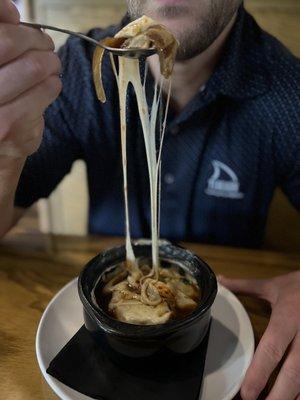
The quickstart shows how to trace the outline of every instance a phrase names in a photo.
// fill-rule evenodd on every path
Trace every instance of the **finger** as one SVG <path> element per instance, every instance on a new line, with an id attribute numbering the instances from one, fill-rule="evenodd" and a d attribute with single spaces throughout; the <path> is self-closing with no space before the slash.
<path id="1" fill-rule="evenodd" d="M 45 80 L 49 76 L 59 74 L 61 69 L 61 64 L 59 59 L 55 53 L 47 51 L 28 51 L 22 56 L 10 63 L 0 68 L 0 85 L 1 89 L 0 96 L 0 105 L 2 105 L 9 102 L 23 93 Z"/>
<path id="2" fill-rule="evenodd" d="M 44 81 L 21 95 L 12 102 L 0 107 L 0 136 L 10 135 L 14 131 L 19 131 L 23 132 L 25 128 L 24 127 L 27 121 L 35 120 L 42 115 L 44 111 L 58 96 L 62 87 L 61 81 L 58 76 L 52 75 Z"/>
<path id="3" fill-rule="evenodd" d="M 271 374 L 277 365 L 281 360 L 287 348 L 294 338 L 296 330 L 296 327 L 288 321 L 286 322 L 281 313 L 276 313 L 276 310 L 272 315 L 268 326 L 258 346 L 251 364 L 247 372 L 242 386 L 241 393 L 244 400 L 255 400 L 266 385 L 269 379 Z"/>
<path id="4" fill-rule="evenodd" d="M 24 53 L 29 50 L 40 50 L 44 51 L 51 50 L 53 51 L 55 48 L 53 41 L 49 35 L 37 29 L 29 28 L 24 26 L 7 24 L 0 24 L 0 65 L 4 66 L 3 65 L 13 60 Z"/>
<path id="5" fill-rule="evenodd" d="M 293 400 L 299 395 L 300 391 L 300 334 L 298 334 L 294 340 L 291 346 L 288 357 L 286 359 L 281 369 L 274 386 L 271 392 L 267 398 L 267 400 L 278 400 L 282 399 L 289 400 Z"/>
<path id="6" fill-rule="evenodd" d="M 227 288 L 233 292 L 240 294 L 248 295 L 260 298 L 267 298 L 267 280 L 247 279 L 233 279 L 222 276 L 218 276 L 218 281 Z"/>
<path id="7" fill-rule="evenodd" d="M 24 115 L 36 115 L 43 114 L 44 110 L 57 98 L 62 88 L 62 84 L 60 78 L 56 75 L 52 75 L 44 81 L 33 88 L 29 90 L 20 96 L 17 100 L 12 103 L 12 109 L 18 110 L 23 110 Z M 22 112 L 20 117 L 23 117 Z M 31 103 L 29 106 L 29 101 Z"/>
<path id="8" fill-rule="evenodd" d="M 41 115 L 40 117 L 36 119 L 23 124 L 22 129 L 22 138 L 20 138 L 20 132 L 14 132 L 14 138 L 1 144 L 0 149 L 0 155 L 7 157 L 18 158 L 25 158 L 37 151 L 39 147 L 42 140 L 42 133 L 44 129 L 44 119 Z M 17 138 L 17 140 L 13 139 Z"/>
<path id="9" fill-rule="evenodd" d="M 10 23 L 14 24 L 18 24 L 18 23 L 20 19 L 20 15 L 16 7 L 11 0 L 1 0 L 0 3 L 0 22 Z"/>

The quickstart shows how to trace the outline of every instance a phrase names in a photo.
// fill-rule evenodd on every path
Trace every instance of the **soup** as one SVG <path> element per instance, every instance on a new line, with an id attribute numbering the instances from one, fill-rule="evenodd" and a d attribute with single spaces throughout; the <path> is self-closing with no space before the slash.
<path id="1" fill-rule="evenodd" d="M 161 156 L 171 89 L 171 77 L 178 46 L 176 39 L 166 28 L 148 17 L 144 16 L 124 27 L 114 38 L 105 38 L 104 43 L 112 47 L 121 47 L 134 48 L 138 47 L 149 48 L 154 46 L 157 50 L 161 74 L 160 81 L 155 83 L 153 90 L 153 101 L 149 108 L 147 101 L 145 86 L 140 76 L 140 60 L 118 57 L 118 65 L 111 54 L 111 61 L 119 91 L 120 120 L 122 163 L 124 183 L 126 250 L 126 262 L 116 268 L 103 278 L 103 285 L 102 290 L 97 289 L 94 294 L 96 303 L 105 306 L 106 311 L 115 318 L 121 321 L 133 324 L 139 324 L 152 325 L 165 323 L 173 319 L 182 319 L 197 307 L 200 296 L 200 291 L 194 278 L 186 273 L 180 266 L 171 265 L 162 267 L 159 257 L 160 185 Z M 131 242 L 127 176 L 127 157 L 126 144 L 127 140 L 126 121 L 126 104 L 127 90 L 130 82 L 135 91 L 143 133 L 147 162 L 150 189 L 152 258 L 146 262 L 136 259 Z M 106 98 L 102 83 L 101 68 L 103 53 L 102 48 L 96 48 L 93 62 L 94 79 L 98 97 L 100 101 L 105 102 Z M 159 110 L 162 105 L 162 94 L 164 89 L 167 94 L 167 99 L 163 117 L 159 120 Z M 160 128 L 157 135 L 157 122 Z"/>
<path id="2" fill-rule="evenodd" d="M 95 305 L 101 307 L 107 314 L 120 321 L 132 324 L 145 325 L 152 325 L 165 323 L 175 320 L 181 320 L 191 313 L 197 308 L 201 298 L 201 294 L 195 278 L 179 265 L 167 260 L 160 260 L 159 275 L 159 279 L 152 279 L 152 268 L 150 259 L 140 258 L 138 262 L 140 274 L 139 279 L 133 282 L 125 263 L 115 266 L 103 274 L 96 286 L 93 292 L 93 300 Z"/>

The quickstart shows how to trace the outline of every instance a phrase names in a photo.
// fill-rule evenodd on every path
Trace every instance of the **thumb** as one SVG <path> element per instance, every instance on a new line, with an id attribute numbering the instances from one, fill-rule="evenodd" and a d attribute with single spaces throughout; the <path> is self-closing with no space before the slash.
<path id="1" fill-rule="evenodd" d="M 20 21 L 20 15 L 16 7 L 12 1 L 10 0 L 0 0 L 0 23 L 5 23 L 18 24 Z"/>
<path id="2" fill-rule="evenodd" d="M 218 276 L 218 282 L 233 292 L 239 294 L 248 295 L 248 296 L 260 298 L 268 300 L 267 290 L 266 285 L 268 280 L 248 279 L 235 279 L 229 278 L 222 276 Z"/>

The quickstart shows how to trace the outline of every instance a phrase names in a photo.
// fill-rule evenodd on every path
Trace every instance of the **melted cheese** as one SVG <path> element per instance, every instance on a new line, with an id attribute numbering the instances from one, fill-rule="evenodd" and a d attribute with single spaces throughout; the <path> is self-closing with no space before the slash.
<path id="1" fill-rule="evenodd" d="M 118 84 L 120 109 L 121 138 L 122 150 L 122 159 L 124 183 L 125 213 L 126 247 L 127 259 L 130 265 L 137 265 L 131 243 L 129 207 L 128 204 L 128 194 L 126 138 L 127 133 L 126 128 L 126 101 L 128 86 L 132 82 L 136 95 L 139 114 L 142 126 L 146 153 L 150 188 L 151 224 L 152 258 L 153 265 L 156 277 L 158 277 L 159 259 L 159 206 L 160 170 L 162 147 L 165 129 L 167 112 L 169 103 L 170 93 L 170 81 L 169 86 L 167 104 L 160 137 L 159 149 L 156 148 L 156 129 L 160 104 L 162 95 L 162 89 L 163 79 L 160 85 L 155 84 L 153 102 L 150 108 L 150 114 L 147 102 L 145 88 L 142 82 L 140 74 L 139 60 L 119 57 L 119 72 L 117 73 L 115 65 L 111 55 L 111 60 Z"/>

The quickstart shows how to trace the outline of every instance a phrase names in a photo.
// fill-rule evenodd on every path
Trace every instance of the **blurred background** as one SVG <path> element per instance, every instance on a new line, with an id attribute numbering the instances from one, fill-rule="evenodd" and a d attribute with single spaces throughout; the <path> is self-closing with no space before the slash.
<path id="1" fill-rule="evenodd" d="M 13 229 L 12 234 L 27 232 L 39 232 L 81 235 L 86 234 L 87 221 L 88 199 L 84 164 L 79 161 L 74 164 L 72 171 L 59 186 L 49 199 L 42 200 L 29 211 L 16 228 Z M 27 21 L 31 20 L 63 27 L 76 31 L 86 31 L 95 26 L 103 27 L 117 22 L 124 14 L 126 9 L 125 0 L 16 0 L 15 2 L 19 9 L 23 20 Z M 300 57 L 300 0 L 245 0 L 245 6 L 264 29 L 278 38 L 296 55 Z M 280 191 L 278 190 L 273 200 L 268 220 L 265 247 L 272 249 L 294 251 L 300 251 L 300 213 L 291 206 Z M 56 43 L 57 48 L 65 42 L 67 36 L 57 33 L 50 32 Z"/>

